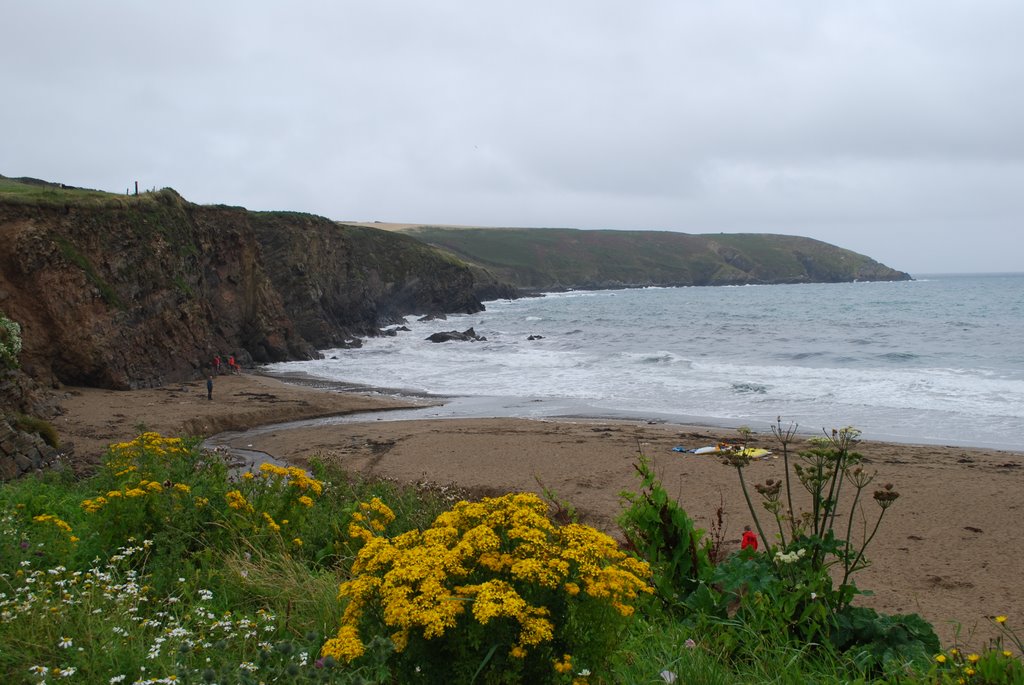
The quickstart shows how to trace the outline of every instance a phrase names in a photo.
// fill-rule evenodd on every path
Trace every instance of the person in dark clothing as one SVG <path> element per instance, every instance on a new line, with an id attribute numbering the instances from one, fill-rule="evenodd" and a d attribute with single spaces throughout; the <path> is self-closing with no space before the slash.
<path id="1" fill-rule="evenodd" d="M 213 378 L 211 374 L 207 379 L 206 385 L 208 397 L 208 400 L 212 400 L 213 382 Z"/>
<path id="2" fill-rule="evenodd" d="M 752 531 L 750 525 L 744 526 L 744 531 L 741 542 L 741 550 L 749 548 L 753 551 L 757 551 L 758 547 L 758 541 L 757 534 Z"/>

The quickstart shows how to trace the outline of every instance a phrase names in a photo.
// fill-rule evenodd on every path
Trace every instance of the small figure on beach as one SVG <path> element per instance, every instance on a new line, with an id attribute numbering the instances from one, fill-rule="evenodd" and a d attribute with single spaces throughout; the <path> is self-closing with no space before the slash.
<path id="1" fill-rule="evenodd" d="M 213 376 L 209 375 L 207 379 L 206 384 L 208 399 L 212 401 L 213 383 Z"/>
<path id="2" fill-rule="evenodd" d="M 749 548 L 753 551 L 757 551 L 758 547 L 758 541 L 757 534 L 752 531 L 750 525 L 745 525 L 741 543 L 741 550 Z"/>
<path id="3" fill-rule="evenodd" d="M 213 356 L 213 369 L 214 375 L 220 375 L 221 359 L 220 354 Z"/>
<path id="4" fill-rule="evenodd" d="M 230 355 L 228 358 L 229 373 L 233 374 L 237 374 L 241 371 L 236 361 L 234 355 Z"/>

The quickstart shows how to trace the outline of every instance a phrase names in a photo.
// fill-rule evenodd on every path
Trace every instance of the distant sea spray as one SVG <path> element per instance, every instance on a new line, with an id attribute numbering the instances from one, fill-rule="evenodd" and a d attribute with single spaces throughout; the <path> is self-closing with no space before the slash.
<path id="1" fill-rule="evenodd" d="M 852 424 L 869 439 L 1024 449 L 1024 274 L 920 277 L 908 282 L 669 288 L 557 293 L 538 298 L 488 302 L 484 312 L 428 322 L 408 321 L 409 332 L 366 340 L 361 349 L 324 350 L 325 359 L 272 365 L 270 372 L 294 372 L 400 392 L 456 397 L 454 412 L 511 416 L 597 416 L 749 427 L 761 433 L 779 416 L 809 433 Z M 424 339 L 433 332 L 473 327 L 487 342 L 430 343 Z"/>

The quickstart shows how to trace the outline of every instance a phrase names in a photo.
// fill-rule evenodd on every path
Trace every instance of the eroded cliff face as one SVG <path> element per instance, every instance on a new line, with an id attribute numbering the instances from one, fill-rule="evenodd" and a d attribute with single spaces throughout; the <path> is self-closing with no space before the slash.
<path id="1" fill-rule="evenodd" d="M 476 295 L 476 281 L 469 267 L 407 236 L 366 227 L 342 225 L 317 216 L 288 213 L 269 212 L 250 214 L 251 226 L 262 249 L 268 272 L 298 332 L 319 349 L 338 344 L 350 334 L 373 335 L 381 325 L 398 322 L 408 314 L 473 313 L 484 309 Z"/>
<path id="2" fill-rule="evenodd" d="M 300 214 L 252 213 L 240 208 L 199 206 L 187 202 L 170 189 L 139 196 L 75 202 L 0 202 L 0 310 L 22 325 L 24 344 L 21 360 L 25 371 L 44 382 L 122 389 L 158 385 L 194 378 L 205 372 L 214 354 L 234 354 L 244 363 L 308 358 L 353 334 L 367 334 L 405 314 L 477 311 L 483 307 L 474 295 L 474 279 L 470 269 L 408 238 L 372 229 L 339 226 L 325 219 Z"/>

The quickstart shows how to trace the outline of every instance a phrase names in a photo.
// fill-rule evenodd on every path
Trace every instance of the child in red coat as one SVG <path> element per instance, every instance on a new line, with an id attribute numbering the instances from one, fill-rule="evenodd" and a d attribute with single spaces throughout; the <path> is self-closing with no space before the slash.
<path id="1" fill-rule="evenodd" d="M 753 551 L 757 551 L 758 547 L 758 541 L 757 534 L 752 531 L 750 525 L 744 526 L 744 531 L 741 542 L 741 550 L 749 548 Z"/>

